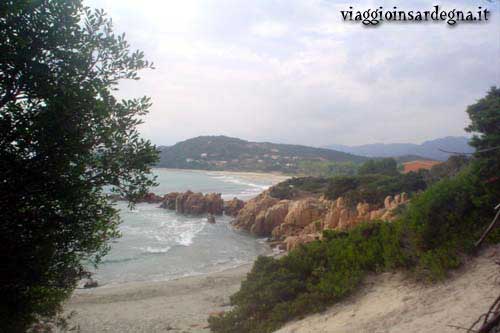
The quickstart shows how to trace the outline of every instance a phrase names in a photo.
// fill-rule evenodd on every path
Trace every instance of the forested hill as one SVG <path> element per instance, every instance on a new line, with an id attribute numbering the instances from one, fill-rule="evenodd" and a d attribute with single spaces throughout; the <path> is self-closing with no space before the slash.
<path id="1" fill-rule="evenodd" d="M 201 136 L 180 142 L 170 147 L 160 147 L 160 158 L 159 167 L 191 169 L 247 171 L 265 171 L 298 172 L 303 163 L 313 162 L 361 163 L 368 158 L 328 149 L 310 147 L 298 145 L 278 144 L 265 142 L 259 143 L 223 136 Z"/>

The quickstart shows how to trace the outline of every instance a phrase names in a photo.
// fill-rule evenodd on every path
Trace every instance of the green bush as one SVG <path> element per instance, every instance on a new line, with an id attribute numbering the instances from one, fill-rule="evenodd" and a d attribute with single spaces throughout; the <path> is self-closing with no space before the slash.
<path id="1" fill-rule="evenodd" d="M 280 259 L 260 257 L 238 291 L 230 300 L 235 308 L 222 316 L 209 318 L 210 327 L 215 332 L 272 332 L 288 320 L 318 311 L 352 293 L 368 273 L 388 270 L 401 269 L 411 272 L 418 279 L 429 281 L 441 280 L 446 277 L 448 270 L 460 266 L 463 255 L 472 252 L 474 243 L 492 218 L 494 198 L 477 175 L 473 165 L 454 177 L 441 180 L 422 193 L 415 196 L 396 222 L 375 222 L 363 223 L 347 232 L 324 231 L 323 240 L 301 246 Z M 383 184 L 387 188 L 394 186 L 410 186 L 421 181 L 417 174 L 401 178 L 370 175 L 370 184 Z M 352 178 L 341 178 L 348 194 L 353 186 Z M 500 230 L 489 237 L 490 242 L 500 242 Z M 390 179 L 399 181 L 396 185 L 390 183 Z"/>
<path id="2" fill-rule="evenodd" d="M 368 272 L 375 272 L 394 267 L 404 260 L 398 240 L 394 238 L 397 234 L 398 224 L 371 222 L 357 227 L 348 233 L 341 233 L 333 231 L 325 232 L 325 241 L 317 241 L 298 248 L 281 259 L 275 259 L 267 257 L 259 257 L 238 292 L 230 298 L 235 308 L 221 317 L 209 317 L 210 328 L 216 332 L 272 332 L 288 320 L 308 313 L 320 311 L 328 305 L 352 292 Z"/>
<path id="3" fill-rule="evenodd" d="M 399 193 L 406 192 L 410 194 L 425 189 L 427 185 L 425 181 L 422 173 L 411 173 L 407 174 L 399 174 L 392 176 L 377 174 L 371 174 L 355 176 L 341 176 L 331 178 L 328 187 L 325 192 L 326 197 L 333 200 L 341 196 L 353 205 L 359 202 L 366 202 L 377 205 L 382 205 L 385 198 L 389 195 L 394 195 Z"/>
<path id="4" fill-rule="evenodd" d="M 280 199 L 291 199 L 295 198 L 304 192 L 312 194 L 321 194 L 325 192 L 329 184 L 329 179 L 321 177 L 293 177 L 282 182 L 270 188 L 270 194 L 274 197 Z"/>
<path id="5" fill-rule="evenodd" d="M 403 217 L 407 235 L 411 236 L 409 255 L 413 256 L 414 267 L 420 277 L 433 280 L 445 277 L 446 271 L 451 268 L 456 268 L 460 263 L 460 256 L 472 252 L 474 243 L 478 239 L 485 228 L 491 220 L 495 203 L 495 197 L 490 194 L 484 184 L 477 176 L 472 165 L 453 178 L 446 178 L 433 185 L 413 200 Z M 490 237 L 493 241 L 498 233 L 493 233 Z"/>
<path id="6" fill-rule="evenodd" d="M 369 160 L 362 165 L 360 167 L 358 171 L 359 175 L 372 174 L 382 174 L 392 176 L 398 174 L 397 163 L 395 159 L 391 158 L 385 158 L 381 159 L 377 159 Z"/>

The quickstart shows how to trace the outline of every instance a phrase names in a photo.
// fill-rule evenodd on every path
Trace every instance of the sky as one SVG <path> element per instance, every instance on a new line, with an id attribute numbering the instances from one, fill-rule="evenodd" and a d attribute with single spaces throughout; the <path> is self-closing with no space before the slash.
<path id="1" fill-rule="evenodd" d="M 465 108 L 485 95 L 490 86 L 500 85 L 500 1 L 439 1 L 442 9 L 475 10 L 480 5 L 492 12 L 488 23 L 459 23 L 452 27 L 445 23 L 386 23 L 373 27 L 343 21 L 340 11 L 353 6 L 355 10 L 382 7 L 391 8 L 396 4 L 400 10 L 429 10 L 437 3 L 429 1 L 359 1 L 353 2 L 316 0 L 83 0 L 86 6 L 104 9 L 113 20 L 116 33 L 124 32 L 133 49 L 140 49 L 155 65 L 155 69 L 140 71 L 141 80 L 121 82 L 118 98 L 131 98 L 146 95 L 152 97 L 153 105 L 140 128 L 142 135 L 158 145 L 169 145 L 198 135 L 226 135 L 253 141 L 263 141 L 321 146 L 332 144 L 354 145 L 372 143 L 412 142 L 416 143 L 440 137 L 466 135 L 463 129 L 469 123 Z"/>

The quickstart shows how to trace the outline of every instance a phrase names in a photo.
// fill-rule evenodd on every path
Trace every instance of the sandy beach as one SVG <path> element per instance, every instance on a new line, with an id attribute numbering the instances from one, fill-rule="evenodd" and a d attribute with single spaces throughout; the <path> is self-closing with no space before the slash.
<path id="1" fill-rule="evenodd" d="M 263 172 L 254 172 L 232 171 L 217 171 L 207 170 L 185 169 L 156 168 L 162 170 L 167 170 L 187 172 L 198 173 L 207 173 L 220 175 L 235 176 L 246 181 L 252 182 L 253 181 L 263 181 L 268 182 L 273 185 L 286 180 L 294 176 L 276 172 L 271 172 L 267 173 Z"/>
<path id="2" fill-rule="evenodd" d="M 78 289 L 64 307 L 67 314 L 76 311 L 70 322 L 79 327 L 81 332 L 167 332 L 209 332 L 207 320 L 209 313 L 228 310 L 229 306 L 229 296 L 238 290 L 241 282 L 251 268 L 251 263 L 239 267 L 221 272 L 162 282 L 135 283 L 86 289 Z"/>

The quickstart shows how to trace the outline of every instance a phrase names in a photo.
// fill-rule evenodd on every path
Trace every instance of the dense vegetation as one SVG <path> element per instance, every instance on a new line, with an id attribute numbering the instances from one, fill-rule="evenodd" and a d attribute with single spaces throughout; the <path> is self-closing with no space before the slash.
<path id="1" fill-rule="evenodd" d="M 447 271 L 460 265 L 464 255 L 473 253 L 473 245 L 493 217 L 493 208 L 497 203 L 500 185 L 497 176 L 500 151 L 494 148 L 500 146 L 499 132 L 500 116 L 498 89 L 493 88 L 486 97 L 468 109 L 472 122 L 470 129 L 477 132 L 472 142 L 479 149 L 474 158 L 464 167 L 466 159 L 454 158 L 448 165 L 426 175 L 431 184 L 425 191 L 414 196 L 409 204 L 395 222 L 366 222 L 346 232 L 324 231 L 323 240 L 303 245 L 280 259 L 264 257 L 258 258 L 239 291 L 230 298 L 234 308 L 222 316 L 209 317 L 210 328 L 215 332 L 271 332 L 290 319 L 321 310 L 355 290 L 367 273 L 398 269 L 408 272 L 417 279 L 428 281 L 440 280 L 446 277 Z M 332 196 L 351 193 L 355 195 L 364 187 L 370 188 L 379 182 L 387 186 L 398 180 L 386 175 L 367 174 L 356 177 L 339 177 L 329 190 Z M 488 238 L 488 242 L 500 242 L 500 231 L 498 227 Z M 316 189 L 321 188 L 310 179 L 297 186 L 306 186 Z M 363 177 L 374 178 L 363 183 Z M 412 174 L 417 178 L 425 175 Z M 416 183 L 409 181 L 411 187 Z M 444 176 L 437 180 L 439 174 Z M 400 183 L 406 182 L 399 178 Z"/>
<path id="2" fill-rule="evenodd" d="M 293 199 L 308 194 L 324 195 L 327 198 L 333 200 L 341 196 L 345 198 L 350 204 L 355 204 L 363 201 L 377 205 L 382 205 L 386 196 L 404 192 L 410 194 L 425 189 L 429 183 L 433 181 L 436 177 L 430 177 L 434 172 L 423 171 L 418 173 L 400 174 L 397 170 L 397 162 L 393 159 L 381 159 L 379 160 L 370 160 L 359 166 L 359 175 L 347 176 L 323 177 L 299 177 L 289 179 L 272 187 L 270 191 L 271 196 L 281 199 Z"/>
<path id="3" fill-rule="evenodd" d="M 339 163 L 332 169 L 350 169 L 353 163 L 364 162 L 366 158 L 332 150 L 296 145 L 251 142 L 239 139 L 222 136 L 202 136 L 178 143 L 170 147 L 161 147 L 159 167 L 189 169 L 220 170 L 247 171 L 275 171 L 291 173 L 297 173 L 302 172 L 310 174 L 308 167 L 310 163 L 313 169 L 317 169 L 317 163 L 327 163 L 332 162 Z"/>
<path id="4" fill-rule="evenodd" d="M 147 98 L 118 101 L 111 95 L 119 79 L 137 79 L 137 70 L 150 67 L 140 51 L 131 53 L 123 36 L 116 36 L 113 32 L 111 22 L 101 10 L 93 12 L 83 7 L 80 0 L 52 1 L 28 1 L 9 0 L 0 2 L 0 281 L 0 332 L 24 332 L 36 321 L 54 316 L 60 309 L 61 302 L 69 296 L 80 279 L 86 275 L 83 262 L 97 264 L 108 248 L 108 241 L 118 235 L 117 226 L 119 222 L 117 211 L 108 203 L 104 188 L 112 186 L 117 193 L 132 200 L 143 196 L 154 181 L 147 177 L 151 166 L 156 162 L 157 152 L 151 144 L 139 137 L 136 127 L 140 122 L 139 117 L 147 112 L 150 104 Z"/>

